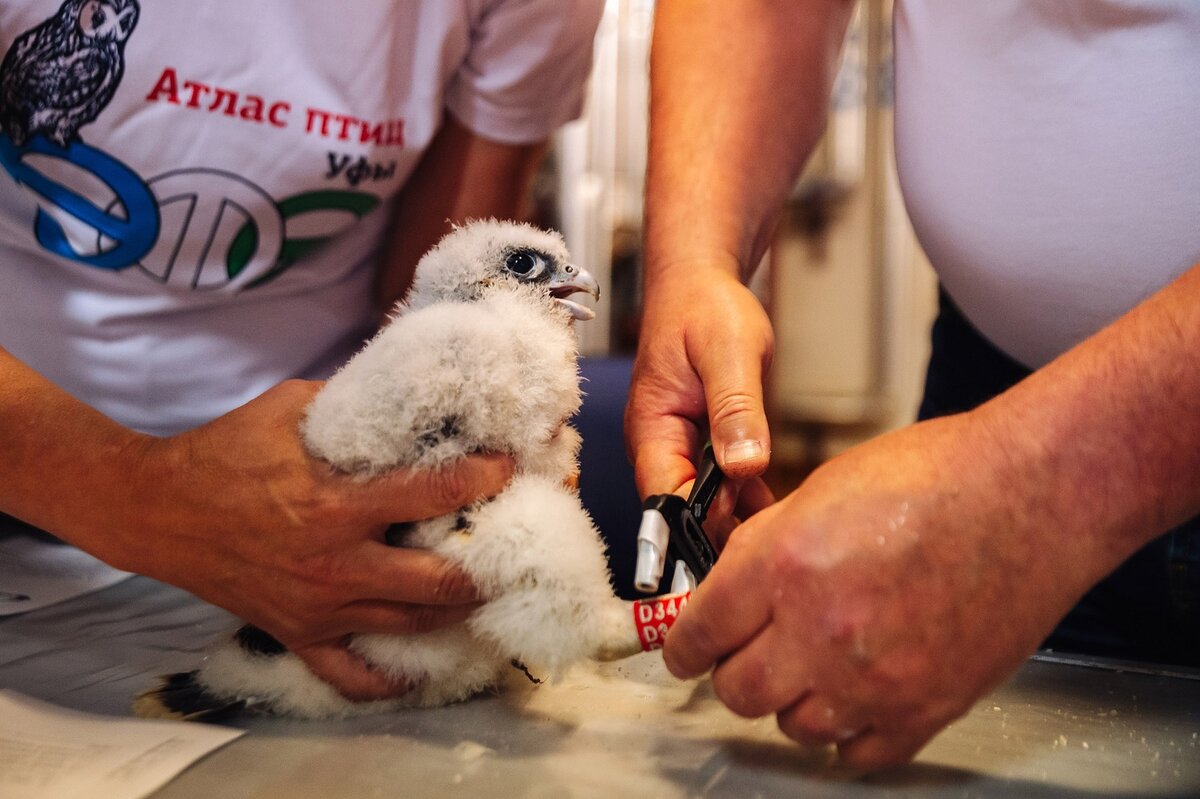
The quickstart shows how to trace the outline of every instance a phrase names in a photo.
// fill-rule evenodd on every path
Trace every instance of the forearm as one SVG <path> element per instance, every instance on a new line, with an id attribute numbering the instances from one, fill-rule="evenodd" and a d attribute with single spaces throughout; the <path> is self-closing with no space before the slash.
<path id="1" fill-rule="evenodd" d="M 403 296 L 410 283 L 418 260 L 455 224 L 471 219 L 494 218 L 520 219 L 526 216 L 532 177 L 546 144 L 508 145 L 490 141 L 475 135 L 452 117 L 448 117 L 399 196 L 386 243 L 376 291 L 378 305 L 385 310 Z"/>
<path id="2" fill-rule="evenodd" d="M 131 476 L 150 437 L 129 430 L 77 400 L 0 348 L 0 453 L 0 510 L 59 536 L 117 565 L 126 565 L 125 554 L 114 549 L 115 538 L 107 532 L 128 525 L 135 486 Z"/>
<path id="3" fill-rule="evenodd" d="M 830 89 L 852 4 L 843 0 L 701 0 L 665 0 L 657 6 L 651 64 L 651 123 L 646 205 L 647 288 L 674 264 L 719 266 L 744 272 L 755 265 L 766 247 L 781 204 L 824 127 Z"/>
<path id="4" fill-rule="evenodd" d="M 1034 519 L 1041 519 L 1047 536 L 1069 536 L 1081 554 L 1091 553 L 1099 577 L 1111 570 L 1140 545 L 1200 511 L 1200 301 L 1200 266 L 1195 267 L 1133 310 L 974 413 L 997 446 L 1010 450 L 1011 486 L 997 486 L 1023 499 Z"/>

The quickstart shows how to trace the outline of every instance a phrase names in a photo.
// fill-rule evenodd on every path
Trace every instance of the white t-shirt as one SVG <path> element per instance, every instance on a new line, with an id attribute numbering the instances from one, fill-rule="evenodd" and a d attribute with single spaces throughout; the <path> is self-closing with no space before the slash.
<path id="1" fill-rule="evenodd" d="M 1200 260 L 1200 2 L 1193 0 L 896 0 L 896 141 L 901 184 L 917 234 L 948 292 L 986 337 L 1029 367 L 1039 367 L 1111 321 Z"/>
<path id="2" fill-rule="evenodd" d="M 487 139 L 516 144 L 541 140 L 580 112 L 602 0 L 360 0 L 342 5 L 312 0 L 215 0 L 203 3 L 153 3 L 135 0 L 41 0 L 0 5 L 0 252 L 0 344 L 66 390 L 126 425 L 163 435 L 195 426 L 251 399 L 283 378 L 325 376 L 359 347 L 375 320 L 369 296 L 375 257 L 389 205 L 442 122 L 444 110 Z"/>

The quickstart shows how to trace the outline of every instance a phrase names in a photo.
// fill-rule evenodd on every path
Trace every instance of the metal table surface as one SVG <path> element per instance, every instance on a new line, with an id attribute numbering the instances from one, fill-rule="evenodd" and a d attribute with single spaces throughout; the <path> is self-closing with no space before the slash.
<path id="1" fill-rule="evenodd" d="M 1194 674 L 1108 669 L 1035 659 L 930 743 L 913 764 L 882 775 L 860 776 L 836 766 L 827 752 L 802 750 L 780 735 L 771 718 L 754 721 L 734 717 L 717 702 L 707 680 L 680 682 L 668 676 L 656 652 L 617 663 L 576 669 L 560 682 L 534 687 L 518 675 L 503 691 L 451 707 L 348 720 L 316 722 L 250 717 L 237 722 L 250 733 L 197 763 L 154 795 L 158 799 L 269 797 L 567 797 L 584 796 L 1029 797 L 1200 797 L 1200 682 Z M 73 709 L 128 716 L 130 698 L 160 673 L 192 667 L 208 640 L 230 629 L 232 618 L 176 589 L 139 577 L 104 591 L 0 621 L 0 686 Z"/>

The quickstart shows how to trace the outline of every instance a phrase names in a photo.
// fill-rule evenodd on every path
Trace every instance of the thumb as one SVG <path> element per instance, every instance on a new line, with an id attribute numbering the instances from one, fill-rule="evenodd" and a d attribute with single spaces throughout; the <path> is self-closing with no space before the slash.
<path id="1" fill-rule="evenodd" d="M 759 476 L 766 470 L 770 455 L 770 438 L 764 407 L 762 379 L 763 369 L 760 360 L 743 357 L 724 357 L 714 352 L 712 367 L 702 376 L 714 453 L 723 472 L 732 479 L 743 480 Z"/>

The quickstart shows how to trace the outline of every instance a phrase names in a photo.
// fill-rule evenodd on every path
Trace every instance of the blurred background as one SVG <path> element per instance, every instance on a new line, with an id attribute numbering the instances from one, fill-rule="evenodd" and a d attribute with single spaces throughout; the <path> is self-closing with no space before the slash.
<path id="1" fill-rule="evenodd" d="M 784 493 L 821 461 L 853 444 L 915 419 L 927 356 L 927 338 L 936 303 L 936 282 L 912 235 L 897 186 L 892 146 L 891 0 L 860 0 L 847 37 L 831 101 L 829 126 L 821 144 L 794 187 L 774 243 L 751 284 L 772 317 L 778 341 L 767 389 L 773 444 L 771 484 Z M 636 348 L 640 302 L 642 197 L 647 137 L 647 64 L 654 0 L 609 0 L 596 42 L 594 71 L 586 114 L 561 134 L 538 180 L 539 217 L 563 231 L 574 256 L 601 280 L 603 295 L 596 320 L 580 327 L 581 343 L 592 369 L 618 369 L 604 361 L 631 357 Z"/>

